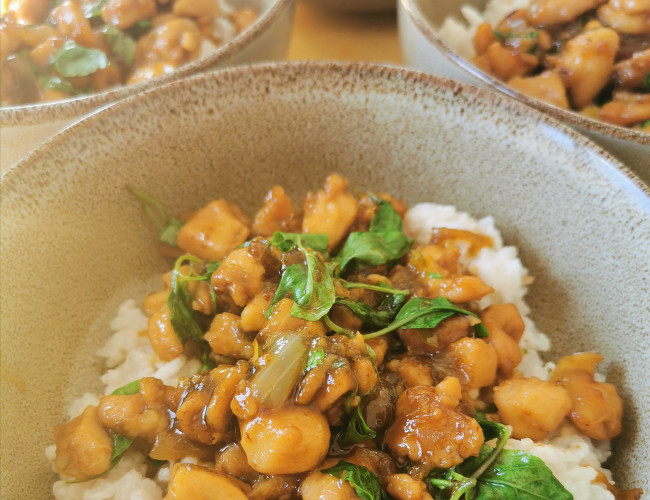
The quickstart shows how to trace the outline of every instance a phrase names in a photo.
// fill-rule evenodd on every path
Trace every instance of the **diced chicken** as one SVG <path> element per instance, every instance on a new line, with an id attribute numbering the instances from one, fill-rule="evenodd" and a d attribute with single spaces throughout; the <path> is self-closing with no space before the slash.
<path id="1" fill-rule="evenodd" d="M 229 313 L 222 313 L 215 316 L 208 331 L 205 335 L 205 339 L 208 341 L 213 352 L 222 355 L 240 359 L 248 359 L 252 357 L 254 353 L 252 342 L 242 331 L 239 316 Z"/>
<path id="2" fill-rule="evenodd" d="M 285 232 L 300 232 L 300 224 L 299 213 L 295 208 L 290 197 L 285 192 L 281 186 L 274 186 L 267 195 L 263 206 L 257 213 L 254 219 L 251 232 L 255 236 L 259 235 L 269 237 L 273 235 L 276 231 Z"/>
<path id="3" fill-rule="evenodd" d="M 516 308 L 513 304 L 502 304 L 490 306 L 483 311 L 480 315 L 481 320 L 487 329 L 489 335 L 486 341 L 495 349 L 497 356 L 497 363 L 499 375 L 504 378 L 511 378 L 517 365 L 521 362 L 522 356 L 518 343 L 524 330 L 524 323 Z"/>
<path id="4" fill-rule="evenodd" d="M 196 19 L 201 24 L 209 24 L 221 14 L 221 9 L 217 0 L 176 0 L 173 5 L 172 11 L 174 15 L 181 17 L 187 17 Z"/>
<path id="5" fill-rule="evenodd" d="M 558 72 L 547 71 L 539 75 L 525 78 L 519 77 L 512 78 L 508 83 L 510 87 L 532 97 L 536 98 L 564 109 L 568 109 L 569 105 L 563 81 Z"/>
<path id="6" fill-rule="evenodd" d="M 166 303 L 164 303 L 159 310 L 153 313 L 148 319 L 147 335 L 154 350 L 161 360 L 166 361 L 170 361 L 174 359 L 185 350 L 182 343 L 176 334 L 171 322 L 171 313 Z"/>
<path id="7" fill-rule="evenodd" d="M 569 1 L 561 0 L 537 0 L 531 3 L 527 18 L 533 24 L 539 26 L 553 26 L 567 23 L 575 19 L 582 14 L 593 9 L 607 0 L 573 0 Z"/>
<path id="8" fill-rule="evenodd" d="M 27 25 L 36 25 L 43 22 L 48 13 L 49 5 L 49 0 L 14 0 L 7 3 L 7 10 L 15 14 L 15 18 L 19 23 Z M 6 4 L 4 0 L 2 4 Z"/>
<path id="9" fill-rule="evenodd" d="M 406 474 L 394 474 L 389 477 L 386 490 L 391 496 L 397 500 L 434 500 L 429 493 L 426 485 L 423 481 L 419 481 Z"/>
<path id="10" fill-rule="evenodd" d="M 219 292 L 228 293 L 236 305 L 243 307 L 262 289 L 262 282 L 265 272 L 265 268 L 255 257 L 251 256 L 247 248 L 240 248 L 234 250 L 228 254 L 217 270 L 213 273 L 210 280 L 213 287 Z"/>
<path id="11" fill-rule="evenodd" d="M 124 30 L 133 26 L 139 21 L 153 18 L 157 12 L 156 0 L 107 0 L 102 7 L 102 18 L 107 25 L 114 26 L 120 30 Z"/>
<path id="12" fill-rule="evenodd" d="M 277 334 L 289 331 L 299 331 L 303 330 L 309 335 L 313 335 L 324 336 L 326 332 L 324 325 L 319 321 L 310 321 L 294 317 L 290 315 L 293 304 L 291 299 L 285 298 L 276 303 L 264 326 L 258 333 L 258 340 L 263 343 L 272 338 Z"/>
<path id="13" fill-rule="evenodd" d="M 85 47 L 96 47 L 97 41 L 89 21 L 86 18 L 79 4 L 69 0 L 63 3 L 54 9 L 51 14 L 51 18 L 55 23 L 58 30 L 67 37 L 73 40 L 78 44 Z"/>
<path id="14" fill-rule="evenodd" d="M 269 308 L 275 294 L 276 286 L 267 283 L 262 285 L 261 289 L 245 306 L 241 314 L 241 326 L 244 331 L 252 332 L 261 330 L 264 326 L 267 320 L 265 313 Z"/>
<path id="15" fill-rule="evenodd" d="M 168 490 L 165 500 L 244 500 L 248 498 L 244 490 L 251 489 L 246 484 L 234 478 L 218 473 L 213 470 L 201 466 L 183 463 L 176 463 L 172 468 Z"/>
<path id="16" fill-rule="evenodd" d="M 445 349 L 444 354 L 449 356 L 456 371 L 459 375 L 463 385 L 468 390 L 481 388 L 493 385 L 496 377 L 497 365 L 497 353 L 493 346 L 492 346 L 481 339 L 466 337 L 462 339 L 452 343 Z"/>

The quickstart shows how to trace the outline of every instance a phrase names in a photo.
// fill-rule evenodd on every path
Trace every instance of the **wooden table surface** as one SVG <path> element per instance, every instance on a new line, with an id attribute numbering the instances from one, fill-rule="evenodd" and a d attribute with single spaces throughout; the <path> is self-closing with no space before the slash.
<path id="1" fill-rule="evenodd" d="M 293 60 L 317 60 L 362 61 L 398 64 L 402 63 L 402 57 L 398 39 L 396 16 L 395 11 L 372 13 L 340 13 L 325 11 L 298 1 L 288 59 Z"/>

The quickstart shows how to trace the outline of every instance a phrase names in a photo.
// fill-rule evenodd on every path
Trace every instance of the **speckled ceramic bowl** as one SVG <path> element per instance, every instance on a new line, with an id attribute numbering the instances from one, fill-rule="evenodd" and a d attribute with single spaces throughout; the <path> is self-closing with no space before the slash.
<path id="1" fill-rule="evenodd" d="M 54 477 L 42 451 L 52 440 L 52 427 L 64 419 L 63 407 L 86 390 L 97 389 L 100 366 L 93 353 L 105 340 L 109 322 L 121 302 L 130 296 L 139 303 L 157 284 L 155 276 L 171 265 L 156 250 L 154 230 L 126 185 L 137 186 L 163 202 L 173 212 L 197 207 L 216 197 L 230 198 L 252 214 L 272 184 L 282 184 L 295 199 L 320 186 L 327 173 L 340 172 L 356 187 L 390 192 L 412 203 L 431 200 L 454 205 L 477 216 L 493 214 L 507 244 L 518 244 L 522 260 L 536 278 L 528 294 L 534 320 L 555 342 L 550 356 L 594 349 L 606 356 L 602 368 L 618 387 L 625 402 L 625 432 L 616 443 L 615 475 L 622 485 L 650 488 L 650 403 L 648 399 L 648 299 L 650 204 L 647 187 L 589 141 L 551 119 L 515 101 L 459 83 L 396 68 L 328 63 L 286 63 L 224 70 L 185 79 L 126 100 L 98 112 L 56 136 L 11 169 L 1 181 L 0 212 L 1 229 L 0 278 L 2 381 L 0 472 L 3 499 L 44 498 Z"/>
<path id="2" fill-rule="evenodd" d="M 391 10 L 395 10 L 397 0 L 300 0 L 304 3 L 320 7 L 324 9 L 345 12 L 367 12 Z"/>
<path id="3" fill-rule="evenodd" d="M 0 170 L 4 171 L 22 156 L 66 126 L 93 110 L 129 96 L 136 95 L 150 88 L 210 69 L 249 63 L 257 61 L 281 59 L 285 57 L 289 46 L 292 26 L 295 0 L 242 0 L 236 5 L 249 6 L 260 12 L 256 22 L 231 41 L 219 47 L 213 52 L 185 65 L 173 72 L 139 84 L 117 88 L 94 94 L 50 103 L 0 108 Z"/>
<path id="4" fill-rule="evenodd" d="M 650 183 L 650 134 L 640 132 L 588 118 L 578 113 L 565 110 L 528 96 L 510 88 L 482 71 L 455 52 L 436 34 L 437 27 L 441 26 L 446 16 L 453 16 L 457 19 L 463 19 L 460 10 L 462 5 L 472 5 L 481 12 L 488 0 L 464 0 L 460 1 L 444 0 L 400 0 L 398 4 L 398 19 L 400 39 L 405 61 L 409 67 L 448 77 L 505 93 L 569 125 L 588 136 L 620 159 L 627 165 L 636 171 L 645 182 Z"/>

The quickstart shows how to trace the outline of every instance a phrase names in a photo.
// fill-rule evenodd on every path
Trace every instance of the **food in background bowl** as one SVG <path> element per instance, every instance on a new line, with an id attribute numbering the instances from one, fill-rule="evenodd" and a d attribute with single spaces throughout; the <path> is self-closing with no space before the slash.
<path id="1" fill-rule="evenodd" d="M 3 13 L 0 26 L 2 76 L 0 80 L 0 101 L 4 107 L 63 99 L 73 96 L 103 91 L 119 85 L 138 83 L 170 72 L 229 41 L 256 19 L 257 13 L 249 8 L 233 8 L 227 2 L 219 0 L 98 0 L 67 0 L 60 2 L 30 0 L 2 1 Z"/>
<path id="2" fill-rule="evenodd" d="M 478 25 L 473 37 L 474 53 L 470 60 L 480 69 L 504 82 L 517 91 L 564 109 L 571 109 L 606 122 L 650 132 L 650 3 L 644 0 L 632 0 L 625 2 L 617 0 L 597 0 L 567 3 L 550 0 L 507 2 L 503 0 L 493 0 L 487 8 L 493 19 L 496 10 L 504 11 L 497 22 L 485 22 Z M 453 21 L 441 30 L 441 36 L 452 35 Z"/>
<path id="3" fill-rule="evenodd" d="M 280 185 L 272 188 L 252 221 L 233 203 L 219 198 L 194 212 L 183 222 L 169 215 L 159 202 L 133 189 L 157 225 L 164 249 L 177 255 L 173 269 L 163 277 L 163 289 L 144 299 L 144 316 L 131 301 L 123 305 L 113 326 L 117 332 L 99 352 L 112 368 L 102 377 L 107 395 L 86 394 L 72 406 L 72 420 L 54 428 L 56 446 L 47 449 L 59 474 L 75 483 L 57 482 L 54 487 L 56 499 L 139 492 L 147 498 L 195 499 L 198 491 L 227 492 L 230 498 L 301 498 L 308 500 L 343 495 L 380 500 L 385 492 L 397 499 L 420 498 L 450 498 L 461 493 L 488 497 L 507 485 L 514 492 L 553 499 L 639 498 L 641 490 L 618 492 L 601 464 L 609 455 L 607 442 L 621 432 L 622 401 L 614 387 L 594 372 L 602 357 L 594 353 L 574 354 L 544 365 L 538 353 L 549 349 L 549 338 L 536 330 L 523 298 L 531 280 L 512 247 L 505 247 L 491 217 L 476 220 L 452 207 L 425 203 L 413 207 L 385 193 L 347 191 L 347 179 L 330 174 L 322 190 L 308 193 L 298 209 Z M 596 447 L 589 439 L 605 442 Z"/>

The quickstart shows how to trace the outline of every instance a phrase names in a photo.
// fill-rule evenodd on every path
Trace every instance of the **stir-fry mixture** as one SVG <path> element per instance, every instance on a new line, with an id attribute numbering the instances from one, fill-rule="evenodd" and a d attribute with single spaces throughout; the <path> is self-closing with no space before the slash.
<path id="1" fill-rule="evenodd" d="M 473 61 L 479 68 L 505 82 L 514 89 L 562 108 L 575 110 L 606 122 L 650 132 L 650 0 L 533 0 L 528 8 L 514 11 L 493 28 L 488 22 L 479 26 L 473 40 L 476 56 Z"/>
<path id="2" fill-rule="evenodd" d="M 65 478 L 82 481 L 99 477 L 113 467 L 127 450 L 137 449 L 149 456 L 149 477 L 155 476 L 157 468 L 173 464 L 165 498 L 178 500 L 267 498 L 346 499 L 573 498 L 542 460 L 524 451 L 503 448 L 510 437 L 542 440 L 567 420 L 586 437 L 607 441 L 621 432 L 622 401 L 613 385 L 595 380 L 594 370 L 602 356 L 590 352 L 560 358 L 549 380 L 524 377 L 517 369 L 523 355 L 518 343 L 526 326 L 516 306 L 508 303 L 479 308 L 478 301 L 494 291 L 463 264 L 493 242 L 489 236 L 440 226 L 432 231 L 428 245 L 418 245 L 401 230 L 406 203 L 385 193 L 348 192 L 346 179 L 331 174 L 320 191 L 307 193 L 299 210 L 280 185 L 272 188 L 252 221 L 232 202 L 218 198 L 181 221 L 172 217 L 153 198 L 133 190 L 158 225 L 162 243 L 177 254 L 173 269 L 163 276 L 164 288 L 146 297 L 147 335 L 156 355 L 165 362 L 183 355 L 200 360 L 202 368 L 173 387 L 152 376 L 136 380 L 86 407 L 79 416 L 55 428 L 55 468 Z M 640 490 L 621 492 L 600 477 L 619 498 L 639 498 Z"/>
<path id="3" fill-rule="evenodd" d="M 77 95 L 98 92 L 120 85 L 137 83 L 170 72 L 224 42 L 244 29 L 256 19 L 256 12 L 248 8 L 225 11 L 218 0 L 2 0 L 2 17 L 0 23 L 0 101 L 3 106 L 28 104 L 62 99 Z"/>

